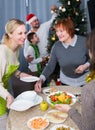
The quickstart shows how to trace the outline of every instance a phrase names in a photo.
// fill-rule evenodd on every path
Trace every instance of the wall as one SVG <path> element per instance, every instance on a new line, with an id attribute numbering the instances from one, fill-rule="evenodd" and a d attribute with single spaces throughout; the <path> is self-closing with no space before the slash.
<path id="1" fill-rule="evenodd" d="M 4 32 L 4 27 L 6 22 L 11 18 L 18 18 L 24 21 L 25 21 L 26 14 L 29 13 L 35 13 L 38 17 L 40 21 L 40 22 L 44 22 L 48 20 L 49 20 L 50 16 L 51 16 L 50 11 L 50 9 L 51 5 L 55 4 L 58 5 L 58 4 L 57 0 L 0 0 L 0 39 L 1 39 Z M 28 7 L 26 4 L 28 1 Z"/>

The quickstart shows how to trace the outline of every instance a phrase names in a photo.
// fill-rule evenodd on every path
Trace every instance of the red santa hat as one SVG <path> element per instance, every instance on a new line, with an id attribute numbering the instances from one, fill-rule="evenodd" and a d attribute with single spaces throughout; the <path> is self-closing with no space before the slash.
<path id="1" fill-rule="evenodd" d="M 26 24 L 29 24 L 38 18 L 37 17 L 35 14 L 28 14 L 26 17 Z"/>

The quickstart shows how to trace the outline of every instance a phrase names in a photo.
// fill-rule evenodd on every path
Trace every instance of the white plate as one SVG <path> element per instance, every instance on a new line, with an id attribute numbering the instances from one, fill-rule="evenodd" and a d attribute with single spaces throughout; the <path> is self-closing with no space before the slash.
<path id="1" fill-rule="evenodd" d="M 22 93 L 16 97 L 14 102 L 11 104 L 10 109 L 12 109 L 18 111 L 24 111 L 30 108 L 39 104 L 41 104 L 39 103 L 43 101 L 43 98 L 40 96 L 34 91 L 27 91 Z"/>
<path id="2" fill-rule="evenodd" d="M 73 94 L 66 92 L 68 95 L 72 96 L 72 103 L 69 105 L 74 105 L 75 104 L 77 100 L 76 96 L 73 95 Z M 63 91 L 60 91 L 56 92 L 47 96 L 47 102 L 51 105 L 55 105 L 51 103 L 49 96 L 52 95 L 56 94 L 57 93 L 61 92 Z"/>
<path id="3" fill-rule="evenodd" d="M 39 80 L 39 78 L 35 76 L 30 76 L 26 77 L 20 78 L 21 81 L 28 82 L 34 82 Z"/>
<path id="4" fill-rule="evenodd" d="M 28 109 L 33 106 L 34 106 L 34 102 L 30 101 L 32 102 L 25 100 L 16 100 L 11 104 L 10 109 L 18 111 L 24 111 Z"/>
<path id="5" fill-rule="evenodd" d="M 30 128 L 32 130 L 44 130 L 49 124 L 48 118 L 47 120 L 45 117 L 37 116 L 38 117 L 34 117 L 28 120 L 27 123 L 28 128 Z M 41 118 L 42 120 L 46 120 L 46 125 L 45 126 L 41 126 L 43 127 L 39 129 L 33 127 L 32 125 L 31 127 L 31 122 L 36 119 L 38 119 Z M 37 121 L 37 125 L 38 124 L 41 122 Z"/>
<path id="6" fill-rule="evenodd" d="M 68 128 L 69 127 L 70 129 L 71 130 L 76 130 L 72 128 L 66 125 L 61 124 L 57 124 L 59 125 L 56 125 L 49 129 L 52 130 L 56 130 L 56 128 L 60 127 L 64 126 L 62 127 Z"/>
<path id="7" fill-rule="evenodd" d="M 67 113 L 64 113 L 60 111 L 56 110 L 50 110 L 52 111 L 48 111 L 44 116 L 46 118 L 52 123 L 57 123 L 55 124 L 59 123 L 62 123 L 67 119 L 68 115 Z"/>
<path id="8" fill-rule="evenodd" d="M 34 91 L 24 91 L 26 92 L 23 92 L 15 98 L 18 100 L 21 99 L 27 100 L 31 100 L 30 101 L 35 99 L 37 95 L 38 94 Z"/>
<path id="9" fill-rule="evenodd" d="M 39 104 L 43 101 L 43 98 L 41 96 L 37 95 L 35 99 L 34 101 L 33 99 L 34 105 L 35 106 Z"/>
<path id="10" fill-rule="evenodd" d="M 24 100 L 31 101 L 35 104 L 33 106 L 40 104 L 40 102 L 44 101 L 42 100 L 44 99 L 40 96 L 34 91 L 26 91 L 22 93 L 16 97 L 16 100 L 22 100 L 20 99 Z"/>

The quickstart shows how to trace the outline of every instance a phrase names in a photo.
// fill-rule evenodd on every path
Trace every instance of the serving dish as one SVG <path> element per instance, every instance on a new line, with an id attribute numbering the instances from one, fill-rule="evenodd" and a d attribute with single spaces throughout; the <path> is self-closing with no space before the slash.
<path id="1" fill-rule="evenodd" d="M 62 123 L 67 119 L 68 115 L 67 113 L 64 113 L 60 111 L 56 110 L 50 110 L 52 111 L 48 111 L 44 116 L 45 117 L 50 121 L 48 122 L 55 123 Z"/>
<path id="2" fill-rule="evenodd" d="M 49 129 L 52 130 L 58 130 L 56 129 L 60 128 L 60 130 L 63 128 L 65 129 L 63 130 L 75 130 L 75 129 L 69 126 L 61 124 L 57 124 L 59 125 L 56 125 Z"/>
<path id="3" fill-rule="evenodd" d="M 49 123 L 48 119 L 44 118 L 46 117 L 39 116 L 35 116 L 37 117 L 34 117 L 28 120 L 27 123 L 28 128 L 30 128 L 32 130 L 45 130 L 46 127 L 48 127 Z"/>
<path id="4" fill-rule="evenodd" d="M 65 104 L 74 105 L 75 104 L 77 100 L 76 96 L 73 95 L 73 94 L 66 92 L 62 91 L 58 91 L 56 92 L 51 94 L 47 96 L 47 102 L 51 105 L 53 106 L 57 104 Z"/>

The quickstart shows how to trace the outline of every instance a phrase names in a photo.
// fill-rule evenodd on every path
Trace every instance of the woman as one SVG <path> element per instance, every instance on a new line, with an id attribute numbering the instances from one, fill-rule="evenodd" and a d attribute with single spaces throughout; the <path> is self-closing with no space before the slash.
<path id="1" fill-rule="evenodd" d="M 24 22 L 21 21 L 17 19 L 13 19 L 9 20 L 5 26 L 5 30 L 6 32 L 3 37 L 0 45 L 0 130 L 4 130 L 7 128 L 5 128 L 6 126 L 7 108 L 10 108 L 10 106 L 14 99 L 12 95 L 8 92 L 8 80 L 13 73 L 15 73 L 15 77 L 16 75 L 19 79 L 19 77 L 28 76 L 28 75 L 17 70 L 19 67 L 19 63 L 18 58 L 19 48 L 23 45 L 26 38 L 26 28 Z"/>
<path id="2" fill-rule="evenodd" d="M 78 111 L 68 105 L 64 105 L 60 104 L 61 105 L 56 105 L 56 108 L 60 110 L 60 111 L 67 112 L 68 112 L 69 116 L 72 118 L 79 128 L 81 130 L 94 130 L 95 128 L 95 29 L 88 35 L 87 42 L 87 46 L 89 50 L 90 62 L 91 63 L 90 66 L 91 73 L 89 75 L 91 80 L 90 80 L 91 82 L 84 86 L 82 90 L 82 94 L 81 101 L 82 101 L 81 108 L 81 113 L 82 114 L 78 113 Z M 92 73 L 94 72 L 94 74 L 92 77 Z M 92 80 L 94 81 L 91 81 Z"/>
<path id="3" fill-rule="evenodd" d="M 44 81 L 48 78 L 53 71 L 55 67 L 57 62 L 59 63 L 60 69 L 60 79 L 62 84 L 64 84 L 72 86 L 81 86 L 85 84 L 85 78 L 88 72 L 89 62 L 89 58 L 85 42 L 85 37 L 75 35 L 74 33 L 75 27 L 74 29 L 74 25 L 71 19 L 65 19 L 57 22 L 55 26 L 56 33 L 59 39 L 54 45 L 51 51 L 50 59 L 47 66 L 45 68 L 40 77 L 40 81 L 37 82 L 35 86 L 35 90 L 39 92 L 41 91 L 41 86 Z"/>

